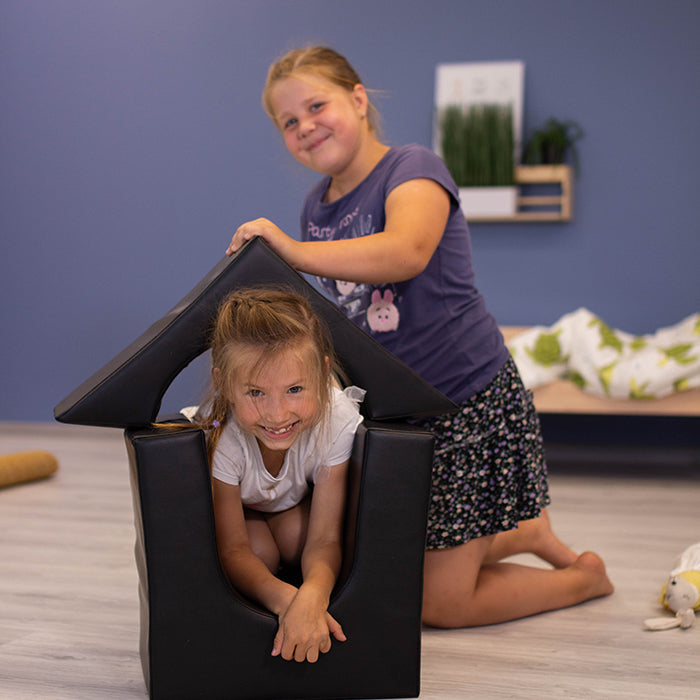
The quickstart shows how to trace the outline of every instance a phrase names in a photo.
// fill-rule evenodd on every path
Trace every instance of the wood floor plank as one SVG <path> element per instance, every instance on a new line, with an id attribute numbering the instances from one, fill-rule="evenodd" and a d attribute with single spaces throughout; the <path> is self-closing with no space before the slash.
<path id="1" fill-rule="evenodd" d="M 500 625 L 464 630 L 423 630 L 422 700 L 454 700 L 466 698 L 672 698 L 679 700 L 700 699 L 700 621 L 687 631 L 646 632 L 641 626 L 644 618 L 666 614 L 656 603 L 660 588 L 680 551 L 700 538 L 700 475 L 676 479 L 645 475 L 620 477 L 551 474 L 552 505 L 549 512 L 558 534 L 576 550 L 597 550 L 605 560 L 616 589 L 614 596 L 570 608 Z M 31 449 L 47 449 L 59 459 L 59 472 L 49 479 L 0 490 L 0 697 L 14 700 L 134 700 L 146 698 L 138 653 L 138 611 L 137 580 L 133 555 L 134 532 L 126 453 L 121 431 L 38 424 L 0 423 L 0 454 Z M 534 557 L 520 556 L 517 562 L 541 565 Z"/>

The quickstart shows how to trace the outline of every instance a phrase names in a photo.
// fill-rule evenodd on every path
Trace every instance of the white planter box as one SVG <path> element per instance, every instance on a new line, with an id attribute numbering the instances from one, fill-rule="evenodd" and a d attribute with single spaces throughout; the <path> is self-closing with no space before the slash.
<path id="1" fill-rule="evenodd" d="M 462 210 L 467 219 L 472 219 L 486 217 L 509 217 L 515 215 L 517 206 L 517 197 L 518 191 L 517 187 L 466 187 L 459 189 Z"/>

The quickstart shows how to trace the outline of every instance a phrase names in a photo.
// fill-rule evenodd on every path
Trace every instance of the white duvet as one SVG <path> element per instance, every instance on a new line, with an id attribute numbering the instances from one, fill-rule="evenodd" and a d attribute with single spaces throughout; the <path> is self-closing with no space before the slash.
<path id="1" fill-rule="evenodd" d="M 538 326 L 531 328 L 509 341 L 509 348 L 528 389 L 559 379 L 569 379 L 587 392 L 608 397 L 631 399 L 652 399 L 700 386 L 700 313 L 693 314 L 674 326 L 660 329 L 653 334 L 637 336 L 611 328 L 601 319 L 584 307 L 564 316 L 550 327 Z"/>

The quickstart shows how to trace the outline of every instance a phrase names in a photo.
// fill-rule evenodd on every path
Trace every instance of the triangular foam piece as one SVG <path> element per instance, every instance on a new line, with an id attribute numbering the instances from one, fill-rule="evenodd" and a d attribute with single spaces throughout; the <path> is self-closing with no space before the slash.
<path id="1" fill-rule="evenodd" d="M 187 365 L 207 349 L 207 336 L 221 300 L 233 289 L 250 286 L 281 286 L 305 295 L 329 326 L 337 354 L 350 380 L 368 391 L 361 410 L 366 417 L 375 420 L 386 420 L 434 415 L 457 410 L 453 403 L 360 329 L 281 258 L 260 238 L 255 238 L 233 257 L 222 259 L 188 295 L 137 339 L 56 406 L 54 412 L 56 420 L 66 423 L 124 428 L 148 425 L 156 419 L 162 398 L 170 384 Z"/>

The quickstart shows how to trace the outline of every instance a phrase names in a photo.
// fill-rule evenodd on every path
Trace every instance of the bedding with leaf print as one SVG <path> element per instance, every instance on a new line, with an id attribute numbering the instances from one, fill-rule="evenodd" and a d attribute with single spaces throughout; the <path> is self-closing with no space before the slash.
<path id="1" fill-rule="evenodd" d="M 593 394 L 624 399 L 653 399 L 700 386 L 700 313 L 692 314 L 675 325 L 660 329 L 652 334 L 639 336 L 609 327 L 601 318 L 583 307 L 564 316 L 551 326 L 535 326 L 514 337 L 507 344 L 528 389 L 560 379 L 570 380 L 582 389 Z"/>

